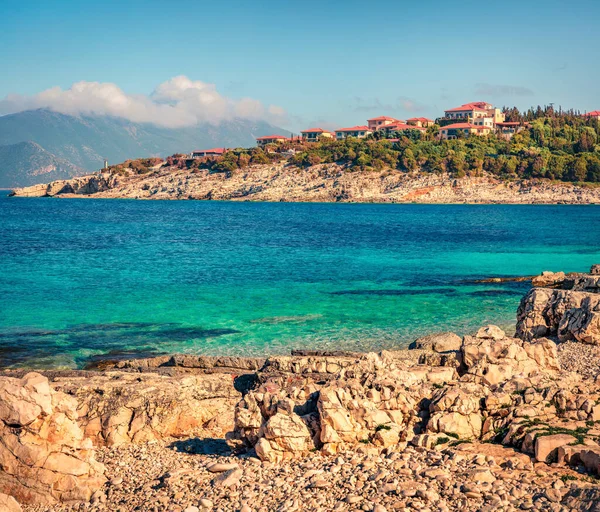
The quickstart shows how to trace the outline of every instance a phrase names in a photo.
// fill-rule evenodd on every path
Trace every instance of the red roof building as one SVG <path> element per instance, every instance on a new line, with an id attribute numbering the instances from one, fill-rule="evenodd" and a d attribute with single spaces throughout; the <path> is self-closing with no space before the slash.
<path id="1" fill-rule="evenodd" d="M 283 142 L 287 140 L 290 140 L 286 137 L 281 135 L 270 135 L 266 136 L 258 137 L 256 138 L 258 146 L 263 146 L 268 144 L 275 143 Z"/>
<path id="2" fill-rule="evenodd" d="M 407 124 L 422 127 L 426 127 L 424 128 L 431 126 L 436 123 L 432 120 L 424 117 L 416 117 L 412 118 L 406 120 Z"/>
<path id="3" fill-rule="evenodd" d="M 398 131 L 398 132 L 408 130 L 417 130 L 421 132 L 425 132 L 426 128 L 416 125 L 408 124 L 401 122 L 397 122 L 384 126 L 382 129 L 388 134 Z"/>
<path id="4" fill-rule="evenodd" d="M 335 138 L 335 133 L 325 130 L 321 128 L 311 128 L 309 129 L 301 131 L 302 139 L 309 142 L 316 141 L 321 137 L 330 138 Z"/>
<path id="5" fill-rule="evenodd" d="M 589 112 L 585 114 L 582 115 L 585 117 L 592 117 L 598 119 L 600 119 L 600 110 L 594 110 L 596 111 Z"/>
<path id="6" fill-rule="evenodd" d="M 367 120 L 369 130 L 374 131 L 392 123 L 400 121 L 396 119 L 388 116 L 381 116 L 373 118 Z"/>
<path id="7" fill-rule="evenodd" d="M 342 128 L 335 130 L 336 139 L 340 140 L 349 137 L 363 138 L 373 133 L 373 131 L 367 126 L 353 126 L 355 127 Z"/>
<path id="8" fill-rule="evenodd" d="M 481 102 L 471 102 L 451 109 L 445 110 L 445 117 L 449 119 L 458 119 L 470 122 L 477 118 L 489 118 L 490 120 L 489 124 L 493 125 L 498 122 L 503 122 L 505 118 L 504 113 L 499 109 L 488 103 L 479 101 Z"/>
<path id="9" fill-rule="evenodd" d="M 226 150 L 226 148 L 212 148 L 210 149 L 200 150 L 196 150 L 192 152 L 190 156 L 192 159 L 206 157 L 211 157 L 222 156 Z"/>
<path id="10" fill-rule="evenodd" d="M 466 122 L 461 123 L 456 123 L 440 127 L 439 135 L 442 140 L 452 139 L 457 137 L 459 132 L 461 132 L 466 135 L 470 134 L 483 135 L 487 135 L 492 132 L 493 128 L 491 126 L 483 125 L 476 125 Z"/>

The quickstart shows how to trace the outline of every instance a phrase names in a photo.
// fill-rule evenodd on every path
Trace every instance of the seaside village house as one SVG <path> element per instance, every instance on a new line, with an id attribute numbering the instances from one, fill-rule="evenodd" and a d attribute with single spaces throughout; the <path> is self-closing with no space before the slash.
<path id="1" fill-rule="evenodd" d="M 455 123 L 441 127 L 439 133 L 440 138 L 443 140 L 453 139 L 458 137 L 460 133 L 467 135 L 473 134 L 476 135 L 489 135 L 493 131 L 494 127 L 483 125 L 475 125 L 471 123 L 466 122 L 462 123 Z"/>
<path id="2" fill-rule="evenodd" d="M 319 128 L 311 128 L 306 130 L 301 131 L 302 139 L 306 142 L 315 142 L 322 138 L 330 138 L 330 139 L 335 137 L 335 133 Z"/>
<path id="3" fill-rule="evenodd" d="M 386 133 L 386 137 L 396 132 L 400 132 L 408 130 L 416 130 L 422 132 L 426 132 L 426 128 L 417 125 L 413 125 L 405 123 L 400 121 L 398 122 L 392 123 L 381 127 L 380 129 Z"/>
<path id="4" fill-rule="evenodd" d="M 335 130 L 335 135 L 337 140 L 342 140 L 348 137 L 364 138 L 373 133 L 368 126 L 353 126 L 355 127 L 343 128 Z"/>
<path id="5" fill-rule="evenodd" d="M 445 110 L 445 119 L 457 121 L 441 127 L 439 133 L 440 139 L 445 140 L 455 138 L 461 134 L 488 135 L 497 130 L 501 132 L 505 138 L 509 138 L 518 131 L 516 126 L 501 126 L 505 121 L 505 116 L 501 109 L 495 107 L 489 103 L 480 101 L 468 103 L 452 109 Z"/>
<path id="6" fill-rule="evenodd" d="M 414 117 L 416 118 L 412 118 L 407 119 L 406 124 L 418 127 L 426 128 L 435 124 L 435 121 L 424 117 L 420 117 L 418 118 Z"/>
<path id="7" fill-rule="evenodd" d="M 206 157 L 217 157 L 222 156 L 225 152 L 227 148 L 210 148 L 212 149 L 200 150 L 196 150 L 191 153 L 190 156 L 191 159 L 196 159 Z"/>
<path id="8" fill-rule="evenodd" d="M 400 122 L 404 122 L 394 118 L 386 116 L 381 116 L 373 118 L 367 120 L 367 125 L 369 130 L 373 132 L 386 126 L 390 124 Z"/>
<path id="9" fill-rule="evenodd" d="M 278 143 L 283 142 L 289 140 L 287 137 L 279 135 L 270 135 L 266 136 L 258 137 L 256 140 L 259 147 L 263 147 L 267 145 L 268 144 Z"/>

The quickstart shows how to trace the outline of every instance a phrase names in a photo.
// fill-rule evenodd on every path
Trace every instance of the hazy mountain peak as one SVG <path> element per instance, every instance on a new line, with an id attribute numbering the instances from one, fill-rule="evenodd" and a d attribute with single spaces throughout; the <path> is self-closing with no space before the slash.
<path id="1" fill-rule="evenodd" d="M 119 118 L 107 116 L 72 116 L 45 109 L 36 109 L 0 117 L 0 187 L 12 187 L 28 185 L 69 177 L 99 169 L 105 158 L 111 163 L 120 162 L 130 158 L 154 156 L 167 156 L 171 154 L 218 146 L 230 147 L 253 146 L 257 136 L 286 131 L 262 121 L 237 118 L 214 124 L 205 123 L 183 128 L 167 128 L 145 123 L 135 123 Z M 44 175 L 43 169 L 56 175 Z"/>

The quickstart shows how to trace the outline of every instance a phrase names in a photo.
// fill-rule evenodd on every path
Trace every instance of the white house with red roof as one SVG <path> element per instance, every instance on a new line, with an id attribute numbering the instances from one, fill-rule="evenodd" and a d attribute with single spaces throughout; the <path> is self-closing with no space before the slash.
<path id="1" fill-rule="evenodd" d="M 198 150 L 193 151 L 190 155 L 190 158 L 194 159 L 206 157 L 218 157 L 223 155 L 227 148 L 210 148 L 212 149 Z"/>
<path id="2" fill-rule="evenodd" d="M 385 126 L 380 129 L 384 130 L 387 135 L 391 134 L 395 132 L 400 132 L 410 130 L 416 130 L 423 133 L 426 132 L 426 128 L 419 126 L 405 123 L 401 122 L 395 122 L 397 123 L 392 123 Z"/>
<path id="3" fill-rule="evenodd" d="M 592 111 L 585 114 L 583 114 L 583 116 L 589 118 L 593 118 L 597 120 L 600 120 L 600 110 L 594 110 L 596 111 Z"/>
<path id="4" fill-rule="evenodd" d="M 325 130 L 321 128 L 311 128 L 306 130 L 301 131 L 302 139 L 308 142 L 313 142 L 317 141 L 321 138 L 335 138 L 335 133 Z"/>
<path id="5" fill-rule="evenodd" d="M 492 118 L 492 127 L 495 123 L 504 121 L 505 117 L 501 110 L 486 102 L 480 102 L 471 102 L 451 109 L 445 110 L 445 117 L 448 119 L 464 120 L 466 122 L 474 122 L 475 119 L 480 118 Z"/>
<path id="6" fill-rule="evenodd" d="M 374 132 L 367 126 L 353 126 L 355 127 L 342 128 L 335 130 L 336 140 L 342 140 L 348 137 L 364 138 Z"/>
<path id="7" fill-rule="evenodd" d="M 406 124 L 415 126 L 420 127 L 426 128 L 435 124 L 435 121 L 424 117 L 413 117 L 415 118 L 411 118 L 407 119 Z"/>
<path id="8" fill-rule="evenodd" d="M 373 118 L 367 120 L 368 126 L 368 130 L 375 131 L 395 122 L 403 122 L 394 118 L 386 116 L 381 116 Z"/>
<path id="9" fill-rule="evenodd" d="M 455 123 L 441 127 L 439 131 L 439 136 L 441 140 L 456 139 L 460 134 L 467 135 L 473 134 L 476 135 L 488 135 L 493 132 L 493 127 L 481 125 L 477 125 L 467 122 L 463 122 L 461 123 Z"/>
<path id="10" fill-rule="evenodd" d="M 280 135 L 269 135 L 267 136 L 257 137 L 256 140 L 259 147 L 266 146 L 264 145 L 283 142 L 289 140 L 287 137 Z"/>

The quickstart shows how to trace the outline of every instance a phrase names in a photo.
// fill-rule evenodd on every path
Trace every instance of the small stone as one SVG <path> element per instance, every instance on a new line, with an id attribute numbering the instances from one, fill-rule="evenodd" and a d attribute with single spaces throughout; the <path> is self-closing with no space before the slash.
<path id="1" fill-rule="evenodd" d="M 207 467 L 207 471 L 214 473 L 220 473 L 228 471 L 233 469 L 237 469 L 239 467 L 238 464 L 232 463 L 216 463 Z"/>
<path id="2" fill-rule="evenodd" d="M 469 476 L 472 481 L 476 483 L 485 483 L 483 482 L 490 483 L 496 481 L 496 477 L 492 474 L 490 470 L 486 469 L 476 469 L 469 472 Z"/>
<path id="3" fill-rule="evenodd" d="M 238 484 L 243 474 L 242 470 L 238 468 L 234 469 L 231 469 L 222 473 L 213 479 L 213 485 L 220 487 L 232 487 Z"/>
<path id="4" fill-rule="evenodd" d="M 202 509 L 212 509 L 213 507 L 213 502 L 210 500 L 206 498 L 203 498 L 199 500 L 199 504 Z"/>
<path id="5" fill-rule="evenodd" d="M 359 502 L 363 500 L 364 499 L 360 496 L 354 495 L 350 495 L 346 497 L 346 502 L 350 504 L 358 503 Z"/>

